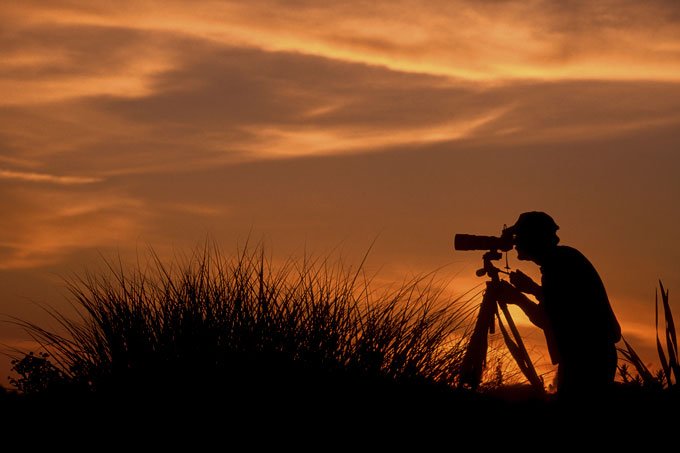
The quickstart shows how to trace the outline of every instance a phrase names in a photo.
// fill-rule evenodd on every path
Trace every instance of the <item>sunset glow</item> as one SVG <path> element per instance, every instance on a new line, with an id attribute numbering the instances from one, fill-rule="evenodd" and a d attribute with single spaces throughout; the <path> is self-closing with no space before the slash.
<path id="1" fill-rule="evenodd" d="M 227 252 L 247 237 L 261 238 L 274 255 L 324 254 L 339 249 L 358 261 L 376 237 L 368 267 L 381 268 L 387 281 L 442 268 L 440 275 L 452 279 L 450 291 L 458 295 L 481 281 L 473 276 L 482 255 L 451 250 L 454 233 L 496 234 L 525 210 L 544 210 L 556 219 L 562 241 L 583 251 L 599 269 L 627 339 L 637 345 L 647 361 L 654 362 L 654 289 L 660 277 L 673 294 L 680 287 L 678 226 L 680 222 L 680 6 L 675 2 L 450 1 L 320 2 L 267 0 L 247 1 L 57 1 L 11 1 L 0 10 L 0 294 L 0 312 L 14 316 L 35 316 L 34 301 L 65 308 L 63 286 L 56 277 L 99 265 L 99 254 L 133 258 L 148 245 L 169 255 L 213 236 Z M 9 328 L 0 331 L 0 343 L 25 344 L 24 334 Z M 537 276 L 537 269 L 511 257 L 511 264 Z M 1 362 L 0 376 L 8 375 L 9 365 Z"/>

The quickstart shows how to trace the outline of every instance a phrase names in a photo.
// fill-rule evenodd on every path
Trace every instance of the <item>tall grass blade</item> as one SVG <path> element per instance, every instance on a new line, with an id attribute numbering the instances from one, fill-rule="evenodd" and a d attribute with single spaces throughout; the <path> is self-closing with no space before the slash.
<path id="1" fill-rule="evenodd" d="M 632 363 L 643 380 L 644 383 L 648 385 L 653 385 L 655 381 L 654 377 L 646 365 L 642 361 L 631 345 L 622 337 L 623 340 L 626 347 L 626 349 L 619 349 L 627 360 Z"/>
<path id="2" fill-rule="evenodd" d="M 675 379 L 676 385 L 680 380 L 680 366 L 678 362 L 678 353 L 677 336 L 669 301 L 669 292 L 664 287 L 660 279 L 659 280 L 665 320 L 667 349 L 668 357 L 668 365 L 675 375 Z M 669 386 L 671 385 L 670 378 L 669 380 Z"/>
<path id="3" fill-rule="evenodd" d="M 656 340 L 657 350 L 660 360 L 662 367 L 663 372 L 668 386 L 672 386 L 672 381 L 671 370 L 669 366 L 668 361 L 662 347 L 659 337 L 658 332 L 658 289 L 655 292 L 655 326 Z"/>

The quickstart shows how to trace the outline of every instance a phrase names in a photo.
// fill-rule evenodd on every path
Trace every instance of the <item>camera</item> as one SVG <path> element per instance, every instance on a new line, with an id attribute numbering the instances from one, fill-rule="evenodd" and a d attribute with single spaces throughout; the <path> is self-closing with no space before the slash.
<path id="1" fill-rule="evenodd" d="M 456 234 L 454 238 L 454 249 L 461 251 L 483 250 L 492 251 L 501 251 L 506 252 L 511 250 L 514 244 L 512 232 L 508 229 L 503 229 L 502 233 L 499 237 L 493 236 L 487 236 L 467 234 Z"/>

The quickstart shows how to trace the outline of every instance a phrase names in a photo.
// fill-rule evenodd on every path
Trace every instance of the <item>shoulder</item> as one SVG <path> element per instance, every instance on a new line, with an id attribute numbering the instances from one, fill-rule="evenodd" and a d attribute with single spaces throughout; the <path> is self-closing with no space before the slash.
<path id="1" fill-rule="evenodd" d="M 572 247 L 566 246 L 557 246 L 553 260 L 552 271 L 561 273 L 570 278 L 577 278 L 582 281 L 588 281 L 594 284 L 601 284 L 601 279 L 593 264 L 578 250 Z"/>
<path id="2" fill-rule="evenodd" d="M 562 245 L 556 247 L 550 257 L 548 267 L 555 270 L 564 271 L 569 270 L 572 272 L 577 271 L 575 272 L 583 271 L 592 272 L 593 267 L 589 260 L 578 250 L 572 247 Z"/>
<path id="3" fill-rule="evenodd" d="M 569 246 L 561 245 L 555 247 L 554 258 L 559 260 L 584 261 L 588 261 L 586 257 L 578 250 Z"/>

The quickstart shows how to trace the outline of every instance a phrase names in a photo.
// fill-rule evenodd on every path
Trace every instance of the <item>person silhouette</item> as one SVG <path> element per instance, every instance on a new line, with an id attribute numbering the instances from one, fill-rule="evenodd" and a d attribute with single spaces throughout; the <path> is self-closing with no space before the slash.
<path id="1" fill-rule="evenodd" d="M 617 362 L 616 342 L 621 338 L 620 326 L 612 309 L 603 283 L 595 268 L 583 254 L 571 247 L 559 245 L 559 238 L 556 233 L 559 227 L 547 213 L 534 211 L 521 214 L 515 224 L 509 228 L 519 260 L 531 261 L 539 265 L 542 276 L 541 286 L 521 271 L 510 272 L 510 283 L 501 281 L 500 300 L 517 306 L 525 312 L 531 322 L 543 330 L 552 362 L 558 365 L 557 376 L 557 393 L 559 397 L 575 398 L 596 396 L 608 393 L 613 385 Z M 534 302 L 524 294 L 533 295 L 539 303 Z"/>

